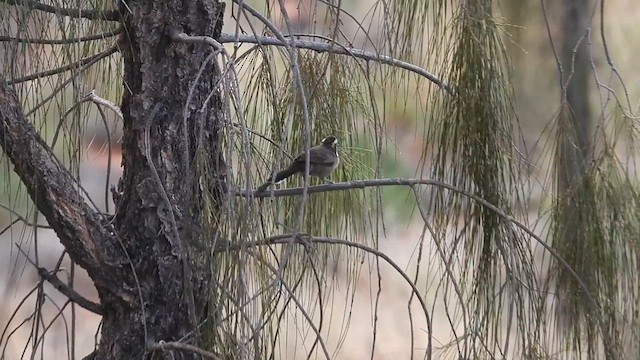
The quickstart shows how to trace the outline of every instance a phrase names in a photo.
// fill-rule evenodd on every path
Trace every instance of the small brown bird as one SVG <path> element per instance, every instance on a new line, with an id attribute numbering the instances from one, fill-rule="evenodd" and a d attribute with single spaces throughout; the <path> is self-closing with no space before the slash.
<path id="1" fill-rule="evenodd" d="M 309 175 L 319 178 L 328 182 L 332 182 L 326 178 L 335 170 L 339 163 L 339 156 L 337 152 L 337 139 L 333 136 L 328 136 L 322 140 L 320 145 L 309 148 Z M 267 189 L 271 185 L 280 182 L 287 178 L 299 173 L 304 175 L 305 171 L 306 153 L 302 152 L 296 157 L 291 165 L 284 170 L 280 171 L 270 178 L 256 190 L 257 194 Z"/>

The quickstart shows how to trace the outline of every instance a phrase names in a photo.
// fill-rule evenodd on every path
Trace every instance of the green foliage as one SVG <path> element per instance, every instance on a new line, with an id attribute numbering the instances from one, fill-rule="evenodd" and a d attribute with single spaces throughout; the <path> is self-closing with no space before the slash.
<path id="1" fill-rule="evenodd" d="M 626 165 L 609 146 L 605 146 L 586 167 L 583 172 L 574 173 L 569 187 L 565 186 L 569 174 L 568 159 L 575 159 L 575 149 L 558 146 L 558 151 L 559 164 L 557 169 L 559 182 L 558 195 L 555 201 L 551 221 L 553 245 L 557 252 L 576 272 L 583 284 L 578 283 L 573 276 L 568 275 L 566 268 L 554 262 L 548 286 L 558 295 L 553 303 L 557 316 L 557 330 L 571 338 L 571 346 L 575 351 L 586 354 L 590 358 L 599 358 L 600 335 L 606 351 L 621 351 L 619 340 L 628 336 L 626 324 L 638 323 L 638 304 L 631 295 L 638 292 L 637 264 L 639 244 L 637 234 L 640 229 L 640 218 L 638 214 L 638 184 L 630 178 Z M 571 128 L 560 126 L 557 135 L 560 139 L 571 138 Z M 562 123 L 568 121 L 567 112 L 562 112 L 558 121 Z"/>

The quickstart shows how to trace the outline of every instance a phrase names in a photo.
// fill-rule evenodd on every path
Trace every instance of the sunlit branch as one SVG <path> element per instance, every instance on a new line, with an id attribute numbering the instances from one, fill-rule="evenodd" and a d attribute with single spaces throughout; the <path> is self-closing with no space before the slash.
<path id="1" fill-rule="evenodd" d="M 81 67 L 90 63 L 93 63 L 109 56 L 119 50 L 116 44 L 110 48 L 102 52 L 79 60 L 79 61 L 69 64 L 53 69 L 29 75 L 7 81 L 8 85 L 13 85 L 19 83 L 53 75 L 71 70 L 75 68 Z"/>
<path id="2" fill-rule="evenodd" d="M 61 45 L 66 44 L 70 44 L 104 39 L 112 37 L 118 35 L 123 31 L 123 27 L 118 27 L 117 29 L 103 33 L 83 37 L 63 39 L 51 39 L 29 38 L 21 38 L 6 36 L 0 36 L 0 42 L 13 42 L 31 44 Z"/>
<path id="3" fill-rule="evenodd" d="M 90 10 L 70 8 L 61 8 L 45 4 L 32 0 L 1 0 L 11 5 L 23 6 L 25 7 L 42 11 L 54 14 L 77 18 L 83 18 L 93 20 L 120 21 L 121 17 L 119 12 L 114 10 Z"/>
<path id="4" fill-rule="evenodd" d="M 103 98 L 96 94 L 95 89 L 83 97 L 83 101 L 90 101 L 98 105 L 101 105 L 106 107 L 113 111 L 117 115 L 119 119 L 123 120 L 123 115 L 120 107 L 116 104 L 109 100 Z M 108 126 L 107 129 L 108 131 Z"/>
<path id="5" fill-rule="evenodd" d="M 296 47 L 310 50 L 322 53 L 323 52 L 345 55 L 349 55 L 360 59 L 378 62 L 407 70 L 424 77 L 452 95 L 454 90 L 435 75 L 424 69 L 416 65 L 387 56 L 368 52 L 360 49 L 347 47 L 336 44 L 325 43 L 314 41 L 296 39 L 295 42 Z M 289 46 L 292 40 L 283 41 L 274 37 L 243 34 L 237 34 L 222 33 L 219 40 L 220 43 L 235 43 L 235 42 L 277 46 Z"/>

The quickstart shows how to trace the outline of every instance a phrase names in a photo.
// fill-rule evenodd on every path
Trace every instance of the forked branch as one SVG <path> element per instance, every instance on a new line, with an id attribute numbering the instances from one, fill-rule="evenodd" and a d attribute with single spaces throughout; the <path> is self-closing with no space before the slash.
<path id="1" fill-rule="evenodd" d="M 87 310 L 99 315 L 103 314 L 101 305 L 93 302 L 85 298 L 68 285 L 63 282 L 56 276 L 55 272 L 51 272 L 43 267 L 37 265 L 20 246 L 17 246 L 19 250 L 31 265 L 35 267 L 40 277 L 48 282 L 61 293 L 67 297 L 71 301 L 77 304 Z"/>
<path id="2" fill-rule="evenodd" d="M 15 171 L 22 181 L 39 211 L 43 214 L 62 242 L 73 261 L 85 268 L 98 286 L 108 287 L 115 280 L 109 272 L 104 260 L 104 245 L 111 241 L 113 236 L 103 224 L 101 215 L 88 206 L 79 191 L 79 187 L 68 171 L 57 159 L 50 148 L 26 119 L 15 93 L 7 84 L 4 78 L 0 76 L 0 145 L 13 165 Z"/>

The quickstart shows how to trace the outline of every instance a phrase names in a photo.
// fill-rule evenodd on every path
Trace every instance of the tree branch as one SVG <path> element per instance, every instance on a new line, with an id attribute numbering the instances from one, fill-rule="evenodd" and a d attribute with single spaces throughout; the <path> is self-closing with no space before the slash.
<path id="1" fill-rule="evenodd" d="M 397 186 L 429 185 L 440 187 L 469 196 L 477 200 L 481 200 L 486 201 L 472 194 L 441 181 L 422 179 L 390 178 L 386 179 L 353 180 L 353 181 L 320 185 L 314 186 L 310 186 L 307 190 L 309 194 L 316 193 L 338 191 L 343 191 L 351 189 L 363 189 L 368 187 Z M 233 195 L 244 197 L 254 197 L 258 198 L 279 197 L 300 195 L 304 192 L 302 187 L 296 188 L 289 188 L 273 190 L 269 190 L 262 192 L 256 192 L 249 190 L 237 189 L 233 190 Z"/>
<path id="2" fill-rule="evenodd" d="M 119 46 L 115 45 L 102 52 L 83 58 L 76 62 L 69 64 L 53 69 L 48 70 L 14 79 L 9 81 L 9 85 L 13 85 L 19 83 L 44 77 L 50 76 L 67 71 L 72 69 L 81 67 L 91 63 L 94 63 L 118 51 L 118 47 Z"/>
<path id="3" fill-rule="evenodd" d="M 86 270 L 98 287 L 111 288 L 116 280 L 106 264 L 105 258 L 104 245 L 112 241 L 113 236 L 102 223 L 102 217 L 86 204 L 74 179 L 58 160 L 44 141 L 25 117 L 14 91 L 10 89 L 4 78 L 0 75 L 0 144 L 26 188 L 32 200 L 54 230 L 72 259 Z"/>
<path id="4" fill-rule="evenodd" d="M 112 37 L 118 35 L 123 31 L 123 27 L 121 26 L 113 30 L 100 34 L 90 35 L 82 37 L 63 39 L 52 39 L 30 38 L 20 38 L 8 36 L 0 36 L 0 42 L 14 42 L 30 44 L 43 44 L 54 45 L 71 44 L 80 42 L 84 42 L 96 40 L 101 40 Z"/>
<path id="5" fill-rule="evenodd" d="M 337 44 L 324 43 L 313 41 L 295 39 L 295 47 L 302 48 L 315 51 L 320 53 L 325 52 L 344 55 L 350 55 L 357 58 L 389 65 L 410 71 L 424 77 L 452 95 L 454 94 L 453 89 L 447 84 L 435 75 L 424 69 L 416 65 L 387 56 L 368 52 L 360 49 L 347 47 Z M 274 37 L 249 35 L 247 34 L 237 34 L 222 33 L 219 40 L 220 43 L 233 43 L 237 42 L 264 45 L 282 46 L 286 47 L 291 45 L 292 40 L 287 40 L 286 43 Z"/>
<path id="6" fill-rule="evenodd" d="M 1 2 L 5 2 L 11 5 L 23 6 L 32 9 L 34 9 L 50 13 L 60 15 L 76 18 L 82 18 L 94 20 L 120 21 L 121 17 L 119 12 L 115 10 L 89 10 L 69 8 L 61 8 L 45 4 L 32 0 L 4 0 Z"/>
<path id="7" fill-rule="evenodd" d="M 343 239 L 324 237 L 316 237 L 301 233 L 289 233 L 268 237 L 258 241 L 250 242 L 241 242 L 241 243 L 225 241 L 218 245 L 214 249 L 214 253 L 237 250 L 264 245 L 280 245 L 297 244 L 305 246 L 305 247 L 311 243 L 324 244 L 336 244 L 359 249 L 366 252 L 383 259 L 386 262 L 402 277 L 412 290 L 419 302 L 427 322 L 429 331 L 432 329 L 432 320 L 426 303 L 420 293 L 416 285 L 402 268 L 386 254 L 369 246 L 359 243 Z M 431 341 L 429 341 L 428 349 L 431 349 Z M 429 339 L 433 335 L 429 332 Z"/>
<path id="8" fill-rule="evenodd" d="M 566 260 L 540 237 L 522 223 L 485 199 L 475 194 L 440 181 L 423 179 L 416 179 L 392 178 L 388 179 L 354 180 L 356 181 L 322 185 L 309 187 L 306 189 L 308 194 L 334 191 L 342 191 L 352 189 L 363 189 L 367 187 L 396 186 L 402 186 L 429 185 L 443 188 L 467 197 L 479 203 L 490 210 L 494 212 L 503 219 L 515 225 L 536 241 L 555 258 L 558 262 L 575 280 L 585 295 L 598 319 L 600 326 L 604 329 L 603 321 L 600 316 L 600 307 L 594 296 L 587 285 Z M 244 197 L 255 197 L 259 198 L 288 196 L 299 195 L 303 193 L 304 188 L 290 188 L 288 189 L 265 191 L 260 193 L 244 190 L 235 190 L 234 195 Z M 249 244 L 275 243 L 282 240 L 280 236 L 264 239 L 263 242 L 251 243 Z M 230 247 L 235 246 L 227 242 L 226 246 Z M 285 235 L 288 239 L 292 239 L 292 235 Z M 224 242 L 221 246 L 225 246 Z"/>
<path id="9" fill-rule="evenodd" d="M 40 277 L 48 282 L 61 293 L 67 297 L 71 301 L 77 304 L 81 307 L 89 311 L 99 315 L 103 314 L 101 305 L 93 302 L 87 299 L 59 279 L 54 273 L 47 270 L 46 268 L 37 266 L 37 264 L 30 259 L 26 253 L 20 246 L 16 244 L 17 248 L 21 252 L 28 262 L 32 264 L 37 270 Z"/>

